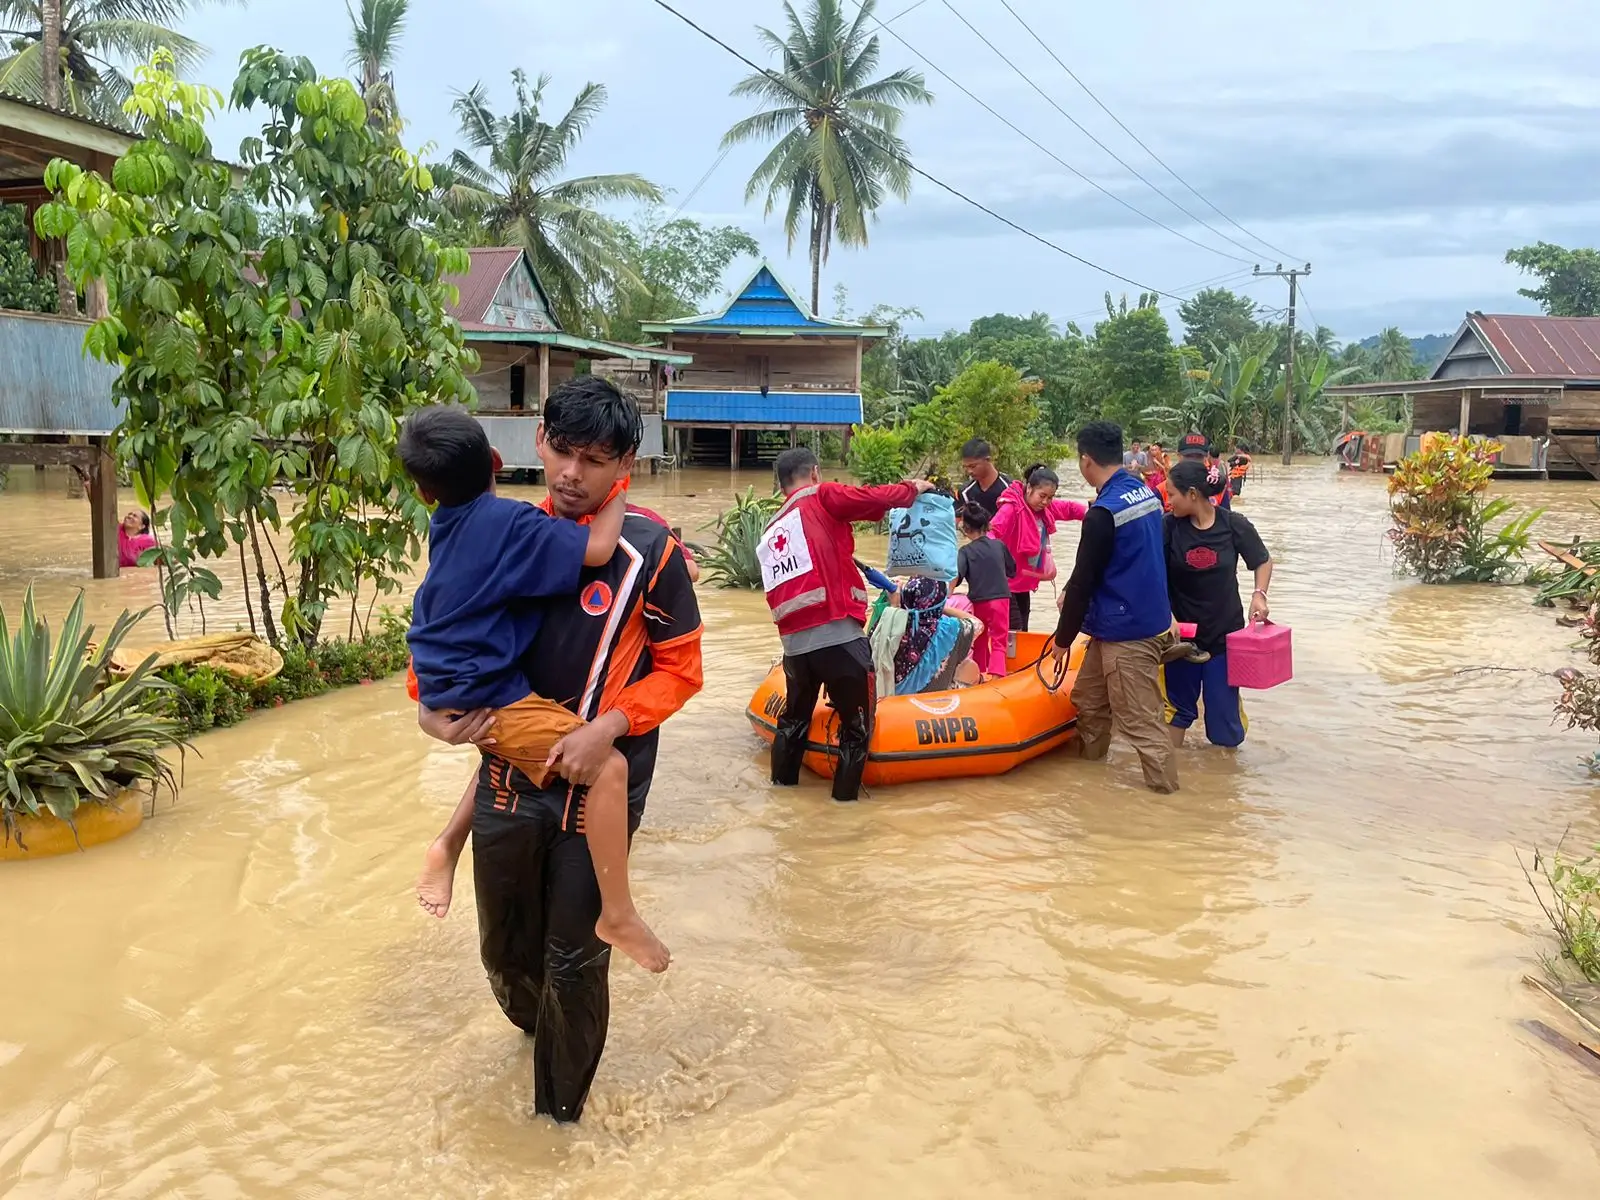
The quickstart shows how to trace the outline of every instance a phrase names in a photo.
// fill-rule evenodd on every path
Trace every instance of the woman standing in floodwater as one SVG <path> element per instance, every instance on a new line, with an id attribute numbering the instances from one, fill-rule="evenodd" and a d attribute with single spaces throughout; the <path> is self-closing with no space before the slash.
<path id="1" fill-rule="evenodd" d="M 1049 541 L 1060 521 L 1083 521 L 1088 506 L 1075 501 L 1055 499 L 1060 480 L 1055 472 L 1042 464 L 1035 464 L 1026 471 L 1023 480 L 1013 481 L 1001 496 L 996 514 L 990 526 L 990 536 L 1002 542 L 1010 551 L 1018 569 L 1010 582 L 1010 654 L 1015 654 L 1015 634 L 1028 630 L 1032 595 L 1043 581 L 1055 578 L 1056 568 L 1050 553 Z"/>
<path id="2" fill-rule="evenodd" d="M 1238 689 L 1228 685 L 1226 636 L 1245 627 L 1247 618 L 1238 593 L 1237 570 L 1240 560 L 1254 573 L 1254 587 L 1249 608 L 1249 621 L 1265 621 L 1269 612 L 1267 593 L 1273 571 L 1270 556 L 1253 524 L 1241 514 L 1217 507 L 1211 500 L 1227 486 L 1223 467 L 1187 458 L 1171 467 L 1169 478 L 1170 511 L 1164 519 L 1163 531 L 1169 595 L 1175 620 L 1197 625 L 1194 641 L 1210 660 L 1168 662 L 1163 668 L 1169 730 L 1173 745 L 1181 746 L 1203 703 L 1207 738 L 1214 745 L 1237 748 L 1245 738 L 1248 727 Z"/>

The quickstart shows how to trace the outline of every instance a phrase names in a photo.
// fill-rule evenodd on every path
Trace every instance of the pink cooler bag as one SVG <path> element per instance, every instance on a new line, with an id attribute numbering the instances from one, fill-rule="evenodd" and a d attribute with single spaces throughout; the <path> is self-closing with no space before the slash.
<path id="1" fill-rule="evenodd" d="M 1289 627 L 1266 621 L 1247 625 L 1244 629 L 1228 634 L 1226 641 L 1229 686 L 1259 690 L 1268 689 L 1290 680 L 1293 674 L 1291 631 Z"/>

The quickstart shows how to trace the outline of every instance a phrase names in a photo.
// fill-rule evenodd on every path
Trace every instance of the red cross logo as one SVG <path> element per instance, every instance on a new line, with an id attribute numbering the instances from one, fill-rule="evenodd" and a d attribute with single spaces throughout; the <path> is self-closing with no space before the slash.
<path id="1" fill-rule="evenodd" d="M 788 543 L 787 532 L 779 531 L 773 539 L 772 546 L 775 552 L 781 555 L 785 553 Z"/>

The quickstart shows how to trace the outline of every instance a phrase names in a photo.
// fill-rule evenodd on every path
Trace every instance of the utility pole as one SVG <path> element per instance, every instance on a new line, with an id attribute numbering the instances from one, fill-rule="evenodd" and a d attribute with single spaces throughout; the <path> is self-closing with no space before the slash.
<path id="1" fill-rule="evenodd" d="M 1288 343 L 1285 382 L 1285 404 L 1282 443 L 1282 465 L 1289 466 L 1292 462 L 1293 432 L 1292 418 L 1296 383 L 1295 376 L 1295 339 L 1297 288 L 1298 278 L 1312 272 L 1311 264 L 1307 263 L 1303 268 L 1285 270 L 1280 262 L 1273 271 L 1263 271 L 1258 264 L 1253 270 L 1256 277 L 1276 277 L 1287 278 L 1289 282 L 1289 300 L 1287 312 Z"/>

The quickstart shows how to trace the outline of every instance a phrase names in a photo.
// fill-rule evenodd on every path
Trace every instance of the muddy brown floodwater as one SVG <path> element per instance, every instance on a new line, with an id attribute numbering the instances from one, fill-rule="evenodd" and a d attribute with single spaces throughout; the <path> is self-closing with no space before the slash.
<path id="1" fill-rule="evenodd" d="M 1548 1197 L 1600 1195 L 1600 1081 L 1517 1029 L 1519 1018 L 1557 1015 L 1518 981 L 1548 944 L 1512 848 L 1600 836 L 1600 795 L 1579 764 L 1594 738 L 1551 729 L 1552 681 L 1529 674 L 1457 671 L 1483 665 L 1553 668 L 1572 661 L 1567 636 L 1517 588 L 1426 588 L 1393 579 L 1382 551 L 1382 480 L 1336 476 L 1325 462 L 1263 470 L 1243 502 L 1277 559 L 1273 614 L 1296 630 L 1297 680 L 1249 700 L 1252 733 L 1241 753 L 1185 749 L 1181 795 L 1152 798 L 1123 746 L 1102 766 L 1049 757 L 1002 779 L 881 790 L 856 807 L 832 806 L 821 782 L 774 793 L 741 710 L 777 649 L 761 598 L 702 587 L 708 687 L 667 729 L 634 871 L 642 908 L 674 947 L 674 968 L 660 980 L 618 963 L 610 1044 L 583 1125 L 570 1131 L 532 1120 L 528 1045 L 497 1011 L 478 963 L 470 901 L 437 923 L 418 912 L 409 889 L 424 846 L 458 795 L 472 759 L 420 736 L 398 681 L 304 702 L 201 739 L 181 798 L 129 839 L 73 859 L 0 867 L 0 1195 L 11 1197 L 961 1197 Z M 0 599 L 12 605 L 30 578 L 54 611 L 85 585 L 98 620 L 155 598 L 148 572 L 87 582 L 86 514 L 57 478 L 17 471 L 0 502 Z M 693 472 L 637 483 L 640 499 L 693 529 L 759 477 Z M 1506 486 L 1520 501 L 1550 505 L 1546 534 L 1600 525 L 1589 486 Z"/>

